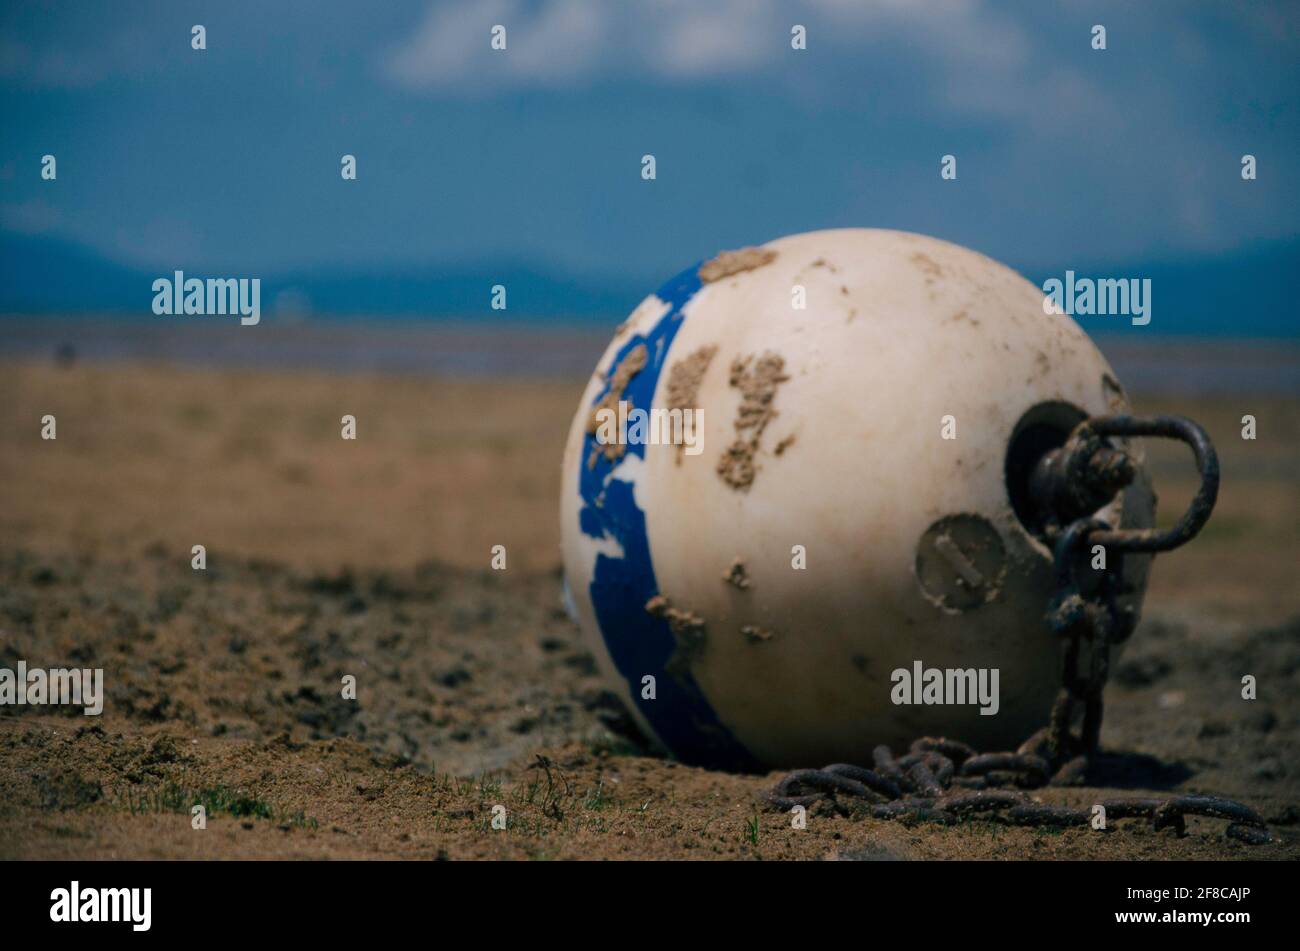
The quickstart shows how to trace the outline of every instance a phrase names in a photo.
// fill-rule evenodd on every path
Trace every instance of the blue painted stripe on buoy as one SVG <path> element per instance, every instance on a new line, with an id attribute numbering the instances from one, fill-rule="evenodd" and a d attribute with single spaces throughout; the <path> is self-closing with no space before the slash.
<path id="1" fill-rule="evenodd" d="M 647 613 L 644 605 L 659 593 L 648 543 L 645 513 L 637 506 L 631 482 L 610 477 L 616 463 L 605 458 L 593 434 L 586 434 L 580 463 L 581 531 L 594 538 L 613 537 L 622 548 L 622 558 L 599 553 L 589 591 L 602 636 L 617 670 L 628 682 L 631 697 L 661 741 L 683 761 L 736 770 L 758 770 L 758 762 L 720 720 L 689 671 L 665 669 L 676 648 L 676 640 L 666 620 Z M 646 346 L 647 363 L 628 383 L 622 396 L 633 406 L 649 409 L 669 348 L 684 318 L 682 309 L 702 286 L 695 266 L 670 279 L 656 294 L 670 309 L 647 333 L 635 335 L 617 351 L 609 376 L 636 346 Z M 641 700 L 641 678 L 648 674 L 656 678 L 656 700 Z M 645 445 L 628 445 L 625 452 L 644 458 Z M 593 407 L 609 392 L 609 379 L 593 400 Z"/>

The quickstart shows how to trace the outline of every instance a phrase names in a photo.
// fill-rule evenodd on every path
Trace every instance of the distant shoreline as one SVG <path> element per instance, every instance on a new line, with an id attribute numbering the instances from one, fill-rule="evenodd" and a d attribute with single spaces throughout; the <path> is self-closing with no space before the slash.
<path id="1" fill-rule="evenodd" d="M 159 363 L 239 369 L 308 369 L 341 372 L 406 373 L 473 379 L 585 379 L 594 368 L 619 321 L 488 322 L 479 320 L 269 320 L 254 329 L 203 319 L 185 323 L 133 319 L 5 316 L 0 319 L 0 359 Z M 1300 342 L 1290 340 L 1138 336 L 1126 334 L 1093 338 L 1126 386 L 1134 392 L 1200 395 L 1236 393 L 1300 394 Z"/>

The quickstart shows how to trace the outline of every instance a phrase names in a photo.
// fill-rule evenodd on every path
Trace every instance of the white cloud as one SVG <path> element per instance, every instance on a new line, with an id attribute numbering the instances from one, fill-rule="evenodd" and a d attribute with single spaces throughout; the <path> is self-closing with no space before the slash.
<path id="1" fill-rule="evenodd" d="M 558 85 L 593 71 L 611 34 L 609 14 L 602 5 L 575 0 L 551 0 L 532 12 L 521 0 L 482 0 L 478 2 L 434 3 L 412 38 L 388 55 L 386 73 L 402 85 L 415 88 L 465 88 L 488 82 L 495 86 L 526 85 Z M 507 27 L 507 50 L 495 51 L 490 48 L 491 30 L 497 24 Z"/>
<path id="2" fill-rule="evenodd" d="M 1023 70 L 1032 45 L 1020 26 L 989 9 L 983 0 L 802 0 L 793 3 L 768 0 L 626 0 L 614 4 L 595 0 L 545 0 L 535 5 L 516 0 L 456 0 L 433 3 L 412 35 L 384 58 L 383 71 L 402 86 L 450 94 L 485 93 L 519 88 L 563 86 L 581 80 L 621 77 L 639 77 L 671 82 L 713 77 L 742 77 L 770 67 L 790 51 L 790 28 L 797 23 L 807 26 L 811 55 L 843 58 L 909 50 L 929 69 L 937 64 L 963 81 L 972 70 L 1004 77 Z M 507 26 L 508 50 L 490 51 L 490 28 L 496 24 Z"/>
<path id="3" fill-rule="evenodd" d="M 771 61 L 772 54 L 787 45 L 789 24 L 783 23 L 769 0 L 726 0 L 712 4 L 672 1 L 641 5 L 636 28 L 645 41 L 643 63 L 648 70 L 666 78 L 691 78 L 746 72 Z"/>

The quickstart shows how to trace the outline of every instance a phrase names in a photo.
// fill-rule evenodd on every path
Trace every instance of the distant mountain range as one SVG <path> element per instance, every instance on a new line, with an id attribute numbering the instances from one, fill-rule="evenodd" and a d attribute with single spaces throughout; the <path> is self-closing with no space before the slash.
<path id="1" fill-rule="evenodd" d="M 328 267 L 271 274 L 219 272 L 192 262 L 178 261 L 175 267 L 184 271 L 186 277 L 260 277 L 262 314 L 272 319 L 286 310 L 322 318 L 359 317 L 463 318 L 494 314 L 490 306 L 492 286 L 499 284 L 506 286 L 509 318 L 621 319 L 648 291 L 624 283 L 551 273 L 523 264 L 409 267 L 361 270 Z M 80 314 L 105 313 L 151 315 L 153 280 L 172 277 L 173 268 L 144 270 L 112 262 L 81 246 L 57 240 L 0 233 L 0 314 Z"/>
<path id="2" fill-rule="evenodd" d="M 183 261 L 177 264 L 190 277 L 261 277 L 263 319 L 307 311 L 314 318 L 404 318 L 437 319 L 489 316 L 492 285 L 507 286 L 509 318 L 616 323 L 654 288 L 654 280 L 574 277 L 522 263 L 503 266 L 481 264 L 354 270 L 334 266 L 265 275 L 215 273 Z M 1063 279 L 1066 266 L 1082 277 L 1152 279 L 1152 321 L 1146 327 L 1133 327 L 1127 317 L 1085 315 L 1077 318 L 1089 333 L 1227 337 L 1300 338 L 1300 319 L 1294 307 L 1295 281 L 1300 271 L 1300 239 L 1294 238 L 1228 254 L 1163 262 L 1131 262 L 1085 266 L 1069 263 L 1053 273 L 1033 266 L 1018 268 L 1040 286 L 1049 278 Z M 154 278 L 171 276 L 171 270 L 144 270 L 115 263 L 81 246 L 47 238 L 0 233 L 0 314 L 85 315 L 96 313 L 149 316 Z"/>

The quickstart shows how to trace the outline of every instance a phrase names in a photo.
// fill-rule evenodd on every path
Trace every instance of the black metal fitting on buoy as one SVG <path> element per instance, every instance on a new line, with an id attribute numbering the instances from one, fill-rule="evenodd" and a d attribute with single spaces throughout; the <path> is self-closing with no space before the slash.
<path id="1" fill-rule="evenodd" d="M 1141 437 L 1171 438 L 1187 443 L 1193 452 L 1202 484 L 1187 511 L 1170 530 L 1098 527 L 1089 534 L 1089 540 L 1121 551 L 1151 553 L 1171 550 L 1193 539 L 1209 518 L 1217 497 L 1220 473 L 1217 455 L 1207 433 L 1189 418 L 1174 416 L 1132 416 L 1091 417 L 1076 426 L 1064 445 L 1043 455 L 1030 476 L 1030 492 L 1049 536 L 1057 536 L 1062 528 L 1101 509 L 1136 478 L 1138 468 L 1129 454 L 1109 443 L 1110 438 Z"/>

